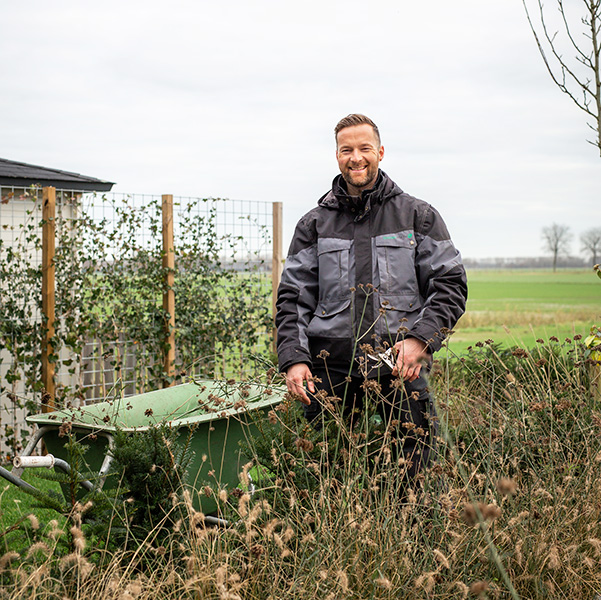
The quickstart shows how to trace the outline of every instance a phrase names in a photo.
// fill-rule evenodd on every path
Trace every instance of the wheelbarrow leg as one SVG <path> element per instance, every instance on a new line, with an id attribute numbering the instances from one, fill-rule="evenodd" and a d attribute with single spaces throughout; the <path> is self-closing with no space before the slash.
<path id="1" fill-rule="evenodd" d="M 108 449 L 106 453 L 102 464 L 99 473 L 99 477 L 97 485 L 97 489 L 99 490 L 103 487 L 109 470 L 113 459 L 112 452 L 114 445 L 114 441 L 113 436 L 107 432 L 103 432 L 99 434 L 106 438 L 108 443 Z"/>

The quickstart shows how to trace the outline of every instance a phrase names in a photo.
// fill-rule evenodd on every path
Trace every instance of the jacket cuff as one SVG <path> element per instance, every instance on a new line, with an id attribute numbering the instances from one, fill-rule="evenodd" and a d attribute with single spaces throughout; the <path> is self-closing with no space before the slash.
<path id="1" fill-rule="evenodd" d="M 312 369 L 312 361 L 309 353 L 305 348 L 292 346 L 290 347 L 278 349 L 278 370 L 283 373 L 291 366 L 298 363 L 305 363 Z"/>
<path id="2" fill-rule="evenodd" d="M 423 331 L 418 328 L 407 333 L 405 337 L 413 337 L 425 343 L 427 352 L 432 354 L 440 349 L 445 339 L 441 332 L 437 331 L 432 332 L 430 331 Z"/>

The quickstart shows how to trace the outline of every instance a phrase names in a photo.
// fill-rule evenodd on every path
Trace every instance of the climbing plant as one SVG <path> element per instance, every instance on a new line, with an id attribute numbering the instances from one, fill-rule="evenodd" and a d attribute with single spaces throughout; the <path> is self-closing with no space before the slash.
<path id="1" fill-rule="evenodd" d="M 165 380 L 163 357 L 165 349 L 163 294 L 165 287 L 162 262 L 161 199 L 145 197 L 143 204 L 130 197 L 93 196 L 82 205 L 81 198 L 71 195 L 57 202 L 55 271 L 56 275 L 56 316 L 52 358 L 56 368 L 56 406 L 75 404 L 114 395 L 128 395 L 162 387 Z M 208 199 L 180 199 L 176 204 L 175 275 L 176 323 L 175 331 L 176 359 L 174 383 L 191 376 L 220 377 L 252 371 L 253 355 L 268 355 L 271 339 L 271 285 L 266 276 L 261 251 L 248 249 L 244 237 L 218 226 L 219 211 L 227 201 Z M 17 451 L 22 444 L 7 417 L 7 408 L 38 410 L 41 398 L 40 369 L 41 340 L 46 326 L 41 316 L 41 223 L 37 196 L 32 192 L 32 207 L 24 221 L 12 226 L 16 231 L 12 243 L 0 242 L 0 361 L 5 361 L 0 376 L 1 416 L 0 433 L 5 444 Z M 268 249 L 271 242 L 269 228 L 253 223 L 253 215 L 240 215 L 249 221 Z"/>

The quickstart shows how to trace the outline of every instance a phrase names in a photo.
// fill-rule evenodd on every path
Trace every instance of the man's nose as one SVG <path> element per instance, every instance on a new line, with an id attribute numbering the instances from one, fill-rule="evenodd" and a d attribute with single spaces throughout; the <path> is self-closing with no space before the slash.
<path id="1" fill-rule="evenodd" d="M 351 157 L 354 162 L 357 162 L 361 160 L 362 158 L 362 154 L 359 149 L 354 149 L 356 150 L 353 150 Z"/>

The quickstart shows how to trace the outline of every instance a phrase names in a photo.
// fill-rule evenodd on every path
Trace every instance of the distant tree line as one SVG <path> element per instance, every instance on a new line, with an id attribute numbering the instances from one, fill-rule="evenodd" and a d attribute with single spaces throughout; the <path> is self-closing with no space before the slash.
<path id="1" fill-rule="evenodd" d="M 502 257 L 474 258 L 465 258 L 463 261 L 466 268 L 471 269 L 549 269 L 553 268 L 553 259 L 549 256 L 543 256 L 535 257 L 531 256 L 529 257 Z M 563 256 L 558 258 L 556 268 L 590 268 L 590 262 L 580 257 L 570 256 Z"/>
<path id="2" fill-rule="evenodd" d="M 569 227 L 564 225 L 555 223 L 542 228 L 541 236 L 543 243 L 543 250 L 549 255 L 536 257 L 492 257 L 476 259 L 464 258 L 464 263 L 467 268 L 498 269 L 502 268 L 513 269 L 523 269 L 552 268 L 555 272 L 556 268 L 588 268 L 601 262 L 601 227 L 595 227 L 585 231 L 580 236 L 580 251 L 585 257 L 571 255 L 573 235 Z"/>

